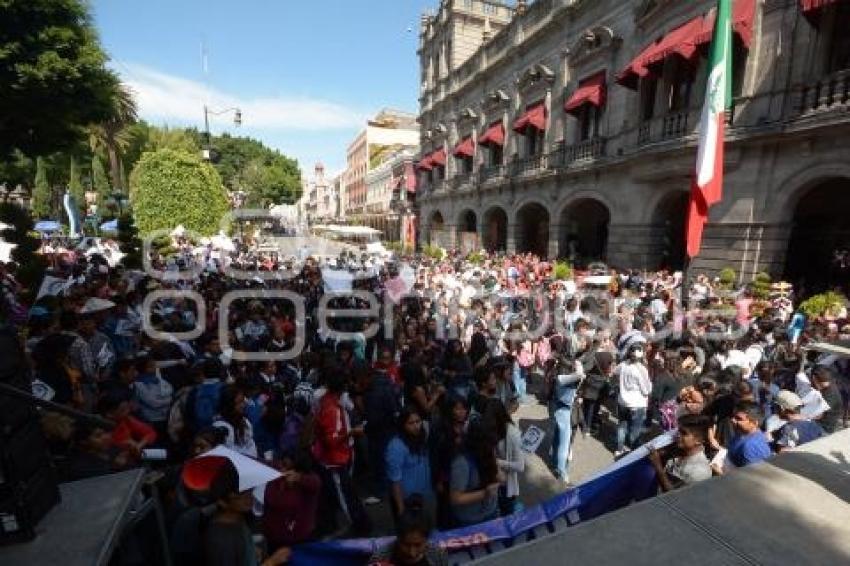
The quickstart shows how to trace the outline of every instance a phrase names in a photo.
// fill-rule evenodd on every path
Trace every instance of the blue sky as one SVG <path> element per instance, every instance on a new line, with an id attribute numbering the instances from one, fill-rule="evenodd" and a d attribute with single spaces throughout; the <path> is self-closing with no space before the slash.
<path id="1" fill-rule="evenodd" d="M 255 137 L 295 158 L 308 173 L 317 160 L 323 161 L 331 172 L 339 172 L 345 165 L 345 148 L 369 115 L 386 106 L 417 112 L 418 61 L 416 55 L 420 15 L 426 8 L 434 8 L 439 0 L 93 0 L 94 17 L 104 46 L 112 58 L 112 66 L 135 91 L 143 118 L 157 124 L 202 126 L 205 99 L 213 107 L 240 106 L 243 113 L 243 128 L 235 129 L 230 116 L 215 117 L 210 129 Z M 205 74 L 202 62 L 202 45 L 206 46 L 208 65 Z"/>

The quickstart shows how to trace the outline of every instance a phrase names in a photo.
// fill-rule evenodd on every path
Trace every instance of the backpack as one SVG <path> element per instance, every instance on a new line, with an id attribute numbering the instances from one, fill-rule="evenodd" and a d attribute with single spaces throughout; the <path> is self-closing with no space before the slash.
<path id="1" fill-rule="evenodd" d="M 222 387 L 224 385 L 220 382 L 214 383 L 203 383 L 195 387 L 191 393 L 187 403 L 188 412 L 191 418 L 196 431 L 211 426 L 215 417 L 218 413 Z"/>
<path id="2" fill-rule="evenodd" d="M 174 443 L 179 443 L 183 436 L 186 430 L 187 412 L 187 403 L 192 391 L 184 388 L 178 392 L 169 413 L 167 428 L 169 436 Z"/>

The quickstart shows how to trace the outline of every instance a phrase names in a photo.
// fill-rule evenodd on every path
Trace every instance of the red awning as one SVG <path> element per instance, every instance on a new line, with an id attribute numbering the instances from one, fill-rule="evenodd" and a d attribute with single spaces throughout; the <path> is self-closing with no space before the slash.
<path id="1" fill-rule="evenodd" d="M 756 0 L 736 0 L 733 6 L 732 13 L 732 24 L 733 30 L 741 40 L 744 46 L 749 47 L 752 39 L 753 31 L 753 23 L 755 15 L 756 4 Z M 703 28 L 696 38 L 697 45 L 706 45 L 710 43 L 712 39 L 716 17 L 716 9 L 712 9 L 709 13 L 703 20 Z M 812 2 L 819 1 L 824 2 L 827 0 L 811 0 Z"/>
<path id="2" fill-rule="evenodd" d="M 538 131 L 545 131 L 546 127 L 546 121 L 547 115 L 544 101 L 528 106 L 526 111 L 519 119 L 514 122 L 513 130 L 519 133 L 524 134 L 526 130 L 530 127 Z"/>
<path id="3" fill-rule="evenodd" d="M 487 146 L 492 145 L 503 146 L 505 139 L 505 130 L 502 121 L 498 121 L 490 125 L 490 126 L 483 135 L 479 138 L 478 142 L 480 146 Z"/>
<path id="4" fill-rule="evenodd" d="M 474 139 L 473 141 L 472 136 L 468 136 L 459 142 L 455 147 L 452 153 L 455 157 L 464 158 L 471 158 L 474 156 L 475 146 Z"/>
<path id="5" fill-rule="evenodd" d="M 694 18 L 674 29 L 642 51 L 616 78 L 617 83 L 628 88 L 636 89 L 639 78 L 645 77 L 653 72 L 651 67 L 660 63 L 672 55 L 678 55 L 687 60 L 692 60 L 698 53 L 700 47 L 711 42 L 717 10 L 712 9 L 709 13 Z M 733 30 L 748 48 L 752 38 L 752 26 L 755 13 L 755 0 L 736 0 L 733 6 L 732 21 Z"/>
<path id="6" fill-rule="evenodd" d="M 404 176 L 406 181 L 405 183 L 405 187 L 408 193 L 415 193 L 416 191 L 417 176 L 414 171 L 413 164 L 409 162 L 405 164 Z"/>
<path id="7" fill-rule="evenodd" d="M 847 0 L 800 0 L 800 8 L 802 12 L 813 25 L 818 25 L 820 19 L 821 11 L 828 6 L 841 3 Z"/>
<path id="8" fill-rule="evenodd" d="M 437 166 L 444 167 L 446 164 L 446 152 L 444 147 L 441 147 L 432 153 L 430 157 L 432 166 Z"/>
<path id="9" fill-rule="evenodd" d="M 577 89 L 566 102 L 564 108 L 566 113 L 576 113 L 580 108 L 586 104 L 594 105 L 598 108 L 604 106 L 606 97 L 606 71 L 604 70 L 580 81 Z"/>
<path id="10" fill-rule="evenodd" d="M 430 171 L 433 167 L 433 163 L 432 156 L 434 154 L 428 154 L 423 156 L 417 165 L 418 170 Z"/>

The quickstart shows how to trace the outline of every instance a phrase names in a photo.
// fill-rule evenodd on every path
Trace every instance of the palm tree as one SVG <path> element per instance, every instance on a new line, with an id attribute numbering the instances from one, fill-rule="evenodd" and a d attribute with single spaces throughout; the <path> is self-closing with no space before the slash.
<path id="1" fill-rule="evenodd" d="M 126 192 L 121 172 L 122 165 L 119 153 L 126 149 L 130 141 L 126 127 L 137 121 L 138 115 L 136 103 L 131 90 L 126 84 L 120 82 L 115 89 L 112 102 L 112 116 L 107 120 L 99 124 L 94 124 L 89 127 L 89 142 L 93 153 L 105 152 L 109 162 L 110 176 L 114 188 L 120 192 Z"/>

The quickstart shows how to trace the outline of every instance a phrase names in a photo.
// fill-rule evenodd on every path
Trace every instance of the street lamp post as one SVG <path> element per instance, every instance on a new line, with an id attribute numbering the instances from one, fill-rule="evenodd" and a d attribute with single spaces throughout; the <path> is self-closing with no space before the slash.
<path id="1" fill-rule="evenodd" d="M 204 104 L 204 124 L 205 128 L 204 132 L 205 142 L 205 147 L 203 151 L 203 158 L 208 161 L 212 161 L 211 144 L 211 137 L 209 123 L 209 115 L 213 115 L 216 116 L 231 112 L 234 112 L 234 125 L 238 127 L 242 125 L 242 115 L 241 110 L 237 107 L 232 107 L 221 110 L 213 110 Z"/>

